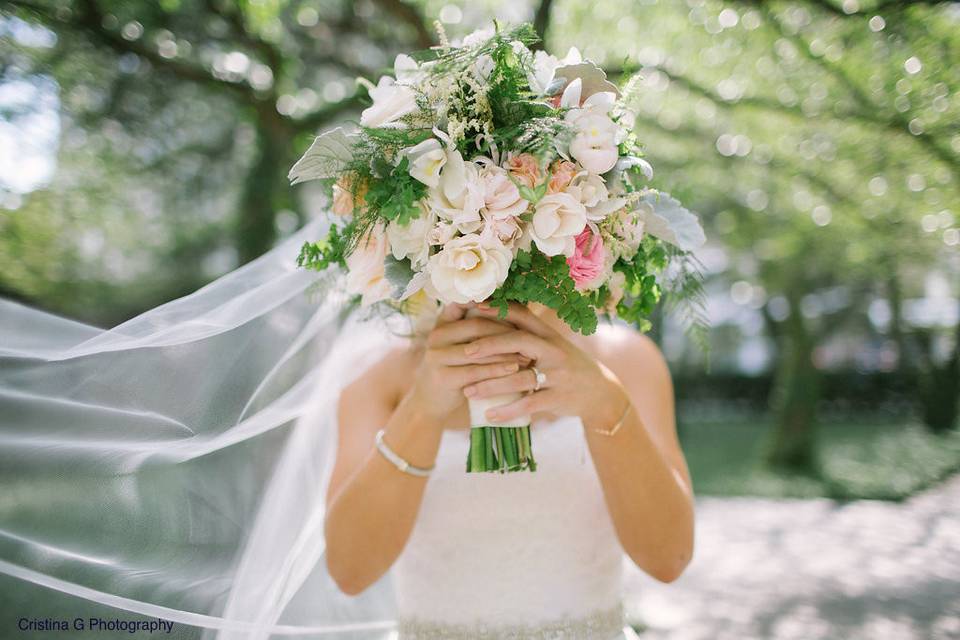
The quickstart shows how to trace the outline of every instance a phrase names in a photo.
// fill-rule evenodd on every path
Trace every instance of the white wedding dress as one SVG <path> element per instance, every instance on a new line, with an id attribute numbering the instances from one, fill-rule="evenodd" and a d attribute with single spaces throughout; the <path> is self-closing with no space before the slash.
<path id="1" fill-rule="evenodd" d="M 639 637 L 625 622 L 621 593 L 624 553 L 615 533 L 579 418 L 567 417 L 548 422 L 535 422 L 530 430 L 538 471 L 510 473 L 465 473 L 470 434 L 465 430 L 447 430 L 442 437 L 434 471 L 427 483 L 417 520 L 407 544 L 391 570 L 397 604 L 399 640 L 574 639 L 622 640 Z"/>

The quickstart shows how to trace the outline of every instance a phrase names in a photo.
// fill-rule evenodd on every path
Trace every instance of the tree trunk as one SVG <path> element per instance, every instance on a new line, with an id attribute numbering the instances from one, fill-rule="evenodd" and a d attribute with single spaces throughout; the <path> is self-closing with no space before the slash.
<path id="1" fill-rule="evenodd" d="M 243 187 L 235 227 L 239 263 L 243 264 L 257 258 L 272 247 L 277 237 L 275 222 L 278 194 L 280 190 L 288 188 L 285 177 L 289 168 L 289 157 L 292 147 L 292 137 L 278 119 L 261 113 L 258 120 L 255 155 Z"/>
<path id="2" fill-rule="evenodd" d="M 960 414 L 960 320 L 955 329 L 953 352 L 942 365 L 937 365 L 931 352 L 929 356 L 930 363 L 920 380 L 920 394 L 923 405 L 923 415 L 925 424 L 935 433 L 943 433 L 958 426 L 958 414 Z M 931 335 L 931 348 L 933 343 Z"/>
<path id="3" fill-rule="evenodd" d="M 767 454 L 767 461 L 773 467 L 787 471 L 809 474 L 816 474 L 816 433 L 815 426 L 816 408 L 819 397 L 819 374 L 812 361 L 814 342 L 800 310 L 800 296 L 790 296 L 790 314 L 783 324 L 781 334 L 780 353 L 772 394 L 772 403 L 776 420 L 774 431 Z"/>

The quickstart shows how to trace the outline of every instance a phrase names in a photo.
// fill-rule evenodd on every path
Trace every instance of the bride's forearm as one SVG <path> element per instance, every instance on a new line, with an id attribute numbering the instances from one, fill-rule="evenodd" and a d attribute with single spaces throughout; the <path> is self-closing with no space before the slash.
<path id="1" fill-rule="evenodd" d="M 331 575 L 344 592 L 350 594 L 360 593 L 387 572 L 401 552 L 412 530 L 420 505 L 427 478 L 402 472 L 380 454 L 371 442 L 370 451 L 362 465 L 346 483 L 331 502 L 325 525 L 327 567 Z M 423 467 L 432 467 L 438 451 L 443 428 L 409 396 L 401 402 L 385 426 L 384 443 L 413 465 Z"/>
<path id="2" fill-rule="evenodd" d="M 608 508 L 624 549 L 637 565 L 653 577 L 666 582 L 676 579 L 687 565 L 692 555 L 694 514 L 692 493 L 684 473 L 674 467 L 634 408 L 630 409 L 616 435 L 606 436 L 592 429 L 606 430 L 617 418 L 622 404 L 609 403 L 610 411 L 597 412 L 583 419 L 588 445 L 602 484 Z"/>

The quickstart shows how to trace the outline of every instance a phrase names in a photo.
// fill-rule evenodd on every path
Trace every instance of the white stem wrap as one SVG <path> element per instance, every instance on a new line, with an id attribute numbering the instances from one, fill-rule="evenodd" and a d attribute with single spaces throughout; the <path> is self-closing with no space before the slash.
<path id="1" fill-rule="evenodd" d="M 507 427 L 521 427 L 530 425 L 530 415 L 519 416 L 511 420 L 501 421 L 493 421 L 485 417 L 485 413 L 488 409 L 509 404 L 523 397 L 522 393 L 515 392 L 479 399 L 468 399 L 468 405 L 470 416 L 471 428 L 490 426 Z M 480 315 L 472 309 L 468 309 L 466 317 L 474 317 Z"/>

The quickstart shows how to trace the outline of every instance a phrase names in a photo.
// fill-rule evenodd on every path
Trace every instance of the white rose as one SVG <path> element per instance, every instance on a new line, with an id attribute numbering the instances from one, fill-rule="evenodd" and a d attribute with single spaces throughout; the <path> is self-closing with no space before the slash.
<path id="1" fill-rule="evenodd" d="M 491 234 L 507 247 L 512 249 L 516 247 L 516 243 L 522 236 L 524 232 L 524 226 L 519 217 L 512 217 L 498 218 L 487 215 L 483 229 L 482 234 Z"/>
<path id="2" fill-rule="evenodd" d="M 480 178 L 483 184 L 484 202 L 484 211 L 495 218 L 500 219 L 517 216 L 525 212 L 530 203 L 521 197 L 517 185 L 511 180 L 507 171 L 501 167 L 491 164 L 480 169 Z"/>
<path id="3" fill-rule="evenodd" d="M 599 175 L 586 172 L 581 172 L 574 177 L 566 191 L 577 197 L 582 204 L 589 210 L 608 198 L 608 191 L 606 187 L 604 179 Z"/>
<path id="4" fill-rule="evenodd" d="M 362 295 L 361 306 L 367 306 L 390 297 L 392 293 L 392 287 L 385 277 L 384 264 L 388 249 L 386 236 L 381 226 L 377 225 L 369 233 L 346 259 L 348 272 L 346 280 L 346 287 L 349 293 Z"/>
<path id="5" fill-rule="evenodd" d="M 429 256 L 429 245 L 428 236 L 436 221 L 434 216 L 421 202 L 420 206 L 421 212 L 417 219 L 412 219 L 404 226 L 395 221 L 389 223 L 386 228 L 386 232 L 392 255 L 398 260 L 409 258 L 414 269 L 419 269 L 425 264 Z"/>
<path id="6" fill-rule="evenodd" d="M 428 293 L 446 303 L 458 303 L 481 302 L 488 298 L 506 279 L 512 259 L 511 251 L 493 238 L 484 238 L 477 234 L 469 234 L 454 239 L 447 243 L 440 252 L 430 258 L 428 268 L 430 279 Z"/>
<path id="7" fill-rule="evenodd" d="M 540 251 L 549 256 L 563 254 L 569 256 L 573 254 L 575 247 L 575 237 L 584 230 L 587 220 L 585 207 L 570 194 L 562 192 L 546 195 L 537 202 L 530 227 L 530 236 Z"/>
<path id="8" fill-rule="evenodd" d="M 416 94 L 413 89 L 405 85 L 397 83 L 392 77 L 382 76 L 376 87 L 372 87 L 369 91 L 373 104 L 361 112 L 360 125 L 367 127 L 379 127 L 389 124 L 417 109 Z"/>
<path id="9" fill-rule="evenodd" d="M 407 148 L 403 152 L 409 159 L 408 171 L 411 176 L 430 187 L 438 187 L 440 178 L 440 173 L 447 160 L 446 154 L 438 140 L 434 138 L 429 138 L 414 146 Z"/>
<path id="10" fill-rule="evenodd" d="M 442 219 L 452 222 L 461 233 L 471 233 L 479 229 L 482 223 L 480 210 L 484 203 L 484 191 L 478 168 L 474 163 L 464 161 L 460 153 L 454 148 L 449 148 L 445 151 L 446 161 L 441 171 L 437 187 L 430 189 L 428 198 L 430 207 Z"/>

